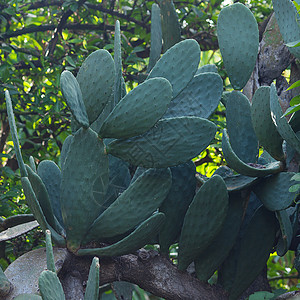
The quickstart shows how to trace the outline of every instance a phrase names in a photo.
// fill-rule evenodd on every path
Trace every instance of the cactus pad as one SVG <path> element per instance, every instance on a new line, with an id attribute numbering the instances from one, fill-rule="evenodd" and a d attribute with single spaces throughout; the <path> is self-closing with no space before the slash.
<path id="1" fill-rule="evenodd" d="M 182 270 L 186 269 L 191 262 L 201 255 L 214 239 L 221 229 L 227 214 L 228 204 L 228 195 L 225 183 L 220 175 L 215 175 L 206 181 L 195 196 L 185 216 L 179 242 L 178 263 L 178 268 Z"/>
<path id="2" fill-rule="evenodd" d="M 78 123 L 82 126 L 86 128 L 89 126 L 89 122 L 87 113 L 83 99 L 82 93 L 78 82 L 72 73 L 68 71 L 63 71 L 61 75 L 60 82 L 62 93 L 70 110 L 71 110 L 73 116 Z"/>
<path id="3" fill-rule="evenodd" d="M 289 172 L 283 172 L 270 176 L 262 179 L 262 180 L 254 189 L 255 193 L 262 202 L 267 209 L 272 211 L 281 210 L 285 209 L 292 205 L 296 197 L 297 193 L 293 193 L 289 192 L 289 188 L 293 185 L 293 181 L 291 179 L 295 173 Z"/>
<path id="4" fill-rule="evenodd" d="M 115 72 L 113 59 L 108 51 L 101 49 L 90 54 L 85 60 L 79 70 L 76 78 L 80 87 L 82 94 L 84 104 L 89 121 L 90 124 L 95 121 L 103 110 L 107 102 L 113 98 L 113 91 Z"/>
<path id="5" fill-rule="evenodd" d="M 275 13 L 275 16 L 283 38 L 286 43 L 296 42 L 300 40 L 300 29 L 298 13 L 296 8 L 292 1 L 286 0 L 272 0 Z M 289 47 L 290 52 L 300 60 L 300 47 Z"/>
<path id="6" fill-rule="evenodd" d="M 158 77 L 162 77 L 167 79 L 171 83 L 173 90 L 173 97 L 176 97 L 187 85 L 192 79 L 197 70 L 199 64 L 200 58 L 200 48 L 198 44 L 195 40 L 187 39 L 177 44 L 168 50 L 158 61 L 151 71 L 147 78 L 148 79 Z"/>
<path id="7" fill-rule="evenodd" d="M 159 6 L 155 3 L 152 5 L 151 16 L 151 41 L 150 50 L 149 63 L 147 71 L 147 73 L 149 73 L 159 59 L 161 54 L 162 48 L 162 34 L 161 21 L 160 10 Z"/>
<path id="8" fill-rule="evenodd" d="M 203 251 L 200 255 L 195 261 L 195 265 L 197 277 L 199 280 L 206 281 L 209 279 L 226 258 L 234 244 L 238 235 L 239 231 L 242 221 L 244 210 L 245 201 L 242 201 L 242 197 L 240 193 L 230 193 L 229 196 L 229 205 L 227 215 L 221 230 L 212 243 L 208 247 L 205 251 Z"/>
<path id="9" fill-rule="evenodd" d="M 157 235 L 159 230 L 164 223 L 165 217 L 163 213 L 158 213 L 153 215 L 149 218 L 143 222 L 130 234 L 123 239 L 116 243 L 106 247 L 101 248 L 87 249 L 82 249 L 78 250 L 77 255 L 87 255 L 108 256 L 118 256 L 128 254 L 139 249 L 148 243 L 152 241 L 153 238 Z"/>
<path id="10" fill-rule="evenodd" d="M 116 106 L 104 122 L 100 130 L 99 135 L 103 138 L 107 137 L 114 138 L 127 138 L 139 135 L 151 128 L 164 114 L 172 98 L 172 88 L 169 82 L 163 78 L 154 78 L 144 82 L 127 94 Z"/>
<path id="11" fill-rule="evenodd" d="M 183 222 L 185 214 L 195 194 L 196 186 L 196 180 L 195 176 L 196 170 L 195 164 L 191 161 L 184 164 L 179 165 L 175 167 L 171 167 L 172 179 L 172 185 L 168 194 L 162 205 L 160 206 L 159 211 L 165 214 L 166 220 L 159 234 L 159 239 L 160 249 L 162 253 L 168 253 L 170 245 L 174 243 L 180 234 L 180 232 Z"/>
<path id="12" fill-rule="evenodd" d="M 98 300 L 99 294 L 99 286 L 100 268 L 99 257 L 94 257 L 90 268 L 89 273 L 87 284 L 85 292 L 84 300 Z"/>
<path id="13" fill-rule="evenodd" d="M 108 183 L 108 158 L 104 151 L 104 145 L 93 130 L 80 128 L 75 134 L 72 142 L 62 171 L 61 192 L 61 206 L 63 219 L 65 224 L 68 242 L 68 247 L 70 251 L 75 251 L 79 246 L 81 241 L 86 234 L 88 228 L 97 217 L 102 206 L 98 202 L 102 202 L 105 195 Z M 94 197 L 96 191 L 98 199 Z"/>
<path id="14" fill-rule="evenodd" d="M 240 3 L 236 3 L 222 9 L 219 15 L 217 25 L 217 32 L 219 45 L 225 67 L 232 85 L 236 89 L 242 89 L 246 84 L 250 77 L 255 65 L 257 57 L 259 44 L 259 32 L 257 23 L 252 13 L 247 7 Z"/>
<path id="15" fill-rule="evenodd" d="M 269 255 L 272 250 L 276 237 L 276 220 L 274 214 L 268 211 L 262 206 L 257 209 L 236 246 L 225 261 L 219 273 L 219 283 L 221 284 L 229 291 L 230 295 L 229 299 L 238 299 L 242 293 L 255 279 L 264 267 L 269 257 Z"/>
<path id="16" fill-rule="evenodd" d="M 251 110 L 250 103 L 247 97 L 240 92 L 234 91 L 229 94 L 226 105 L 226 118 L 228 134 L 230 139 L 231 146 L 236 154 L 240 159 L 246 163 L 254 163 L 257 161 L 258 153 L 258 141 L 256 135 L 252 126 L 251 115 Z"/>
<path id="17" fill-rule="evenodd" d="M 164 51 L 166 51 L 171 47 L 177 43 L 180 42 L 181 36 L 181 30 L 178 18 L 175 7 L 172 0 L 159 0 L 159 4 L 161 9 L 161 21 L 163 40 L 164 44 L 163 45 Z"/>
<path id="18" fill-rule="evenodd" d="M 278 160 L 284 160 L 284 154 L 282 149 L 282 145 L 283 139 L 279 134 L 273 122 L 271 117 L 270 104 L 270 87 L 263 86 L 256 90 L 252 100 L 251 111 L 251 117 L 254 130 L 259 141 L 261 146 L 263 146 L 266 151 L 273 157 Z"/>
<path id="19" fill-rule="evenodd" d="M 270 93 L 270 106 L 272 119 L 279 133 L 284 140 L 289 144 L 299 153 L 300 153 L 300 141 L 296 134 L 288 123 L 284 116 L 283 118 L 282 116 L 283 114 L 279 101 L 275 85 L 272 82 Z"/>
<path id="20" fill-rule="evenodd" d="M 150 169 L 144 173 L 121 194 L 95 221 L 92 225 L 87 236 L 87 240 L 99 240 L 114 237 L 125 233 L 131 230 L 140 223 L 150 216 L 161 204 L 167 195 L 171 186 L 171 173 L 169 169 Z"/>
<path id="21" fill-rule="evenodd" d="M 124 160 L 136 166 L 141 166 L 149 168 L 153 167 L 158 168 L 173 166 L 183 163 L 195 157 L 205 149 L 214 137 L 216 132 L 216 128 L 215 124 L 205 119 L 194 117 L 181 117 L 177 118 L 171 118 L 158 121 L 156 125 L 143 135 L 126 140 L 116 140 L 110 143 L 107 147 L 107 152 Z"/>
<path id="22" fill-rule="evenodd" d="M 281 172 L 284 167 L 280 162 L 276 162 L 265 165 L 261 165 L 255 164 L 253 167 L 251 164 L 247 164 L 240 160 L 233 150 L 230 144 L 229 137 L 227 133 L 226 129 L 223 130 L 222 144 L 222 148 L 225 159 L 229 166 L 234 170 L 243 175 L 254 177 L 263 177 L 271 174 L 275 174 Z"/>
<path id="23" fill-rule="evenodd" d="M 42 180 L 47 190 L 51 204 L 52 209 L 55 216 L 61 225 L 63 226 L 63 222 L 61 213 L 60 198 L 61 171 L 60 170 L 58 166 L 52 161 L 47 160 L 43 160 L 38 166 L 37 171 L 38 174 Z"/>
<path id="24" fill-rule="evenodd" d="M 56 273 L 46 270 L 41 273 L 41 274 L 39 278 L 39 287 L 43 300 L 65 300 L 65 297 L 62 286 L 56 274 Z"/>
<path id="25" fill-rule="evenodd" d="M 220 101 L 223 90 L 223 83 L 221 78 L 218 74 L 214 73 L 206 73 L 195 76 L 186 87 L 176 98 L 172 100 L 166 113 L 163 118 L 177 117 L 184 116 L 195 116 L 205 118 L 209 118 L 211 114 L 215 111 Z"/>

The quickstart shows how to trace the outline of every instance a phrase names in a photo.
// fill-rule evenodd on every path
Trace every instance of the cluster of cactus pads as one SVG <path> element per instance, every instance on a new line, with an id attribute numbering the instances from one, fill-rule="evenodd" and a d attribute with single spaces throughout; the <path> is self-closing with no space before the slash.
<path id="1" fill-rule="evenodd" d="M 259 48 L 259 39 L 257 23 L 250 10 L 240 3 L 222 9 L 217 26 L 219 44 L 225 66 L 234 91 L 223 94 L 223 83 L 215 68 L 209 65 L 198 69 L 201 49 L 195 40 L 184 40 L 171 47 L 160 58 L 161 46 L 160 8 L 154 3 L 152 11 L 152 38 L 150 63 L 146 80 L 127 94 L 122 73 L 120 27 L 116 22 L 114 58 L 105 50 L 96 50 L 84 61 L 76 77 L 69 70 L 61 73 L 61 91 L 72 114 L 72 134 L 64 141 L 59 166 L 51 161 L 43 161 L 36 167 L 34 160 L 25 165 L 21 156 L 10 96 L 6 91 L 7 107 L 11 130 L 21 174 L 23 189 L 32 212 L 44 232 L 50 230 L 55 245 L 66 248 L 75 255 L 114 256 L 128 254 L 150 243 L 158 243 L 162 253 L 167 254 L 171 245 L 179 241 L 178 268 L 183 271 L 194 261 L 198 279 L 206 281 L 218 270 L 218 281 L 230 294 L 231 299 L 237 299 L 261 271 L 274 247 L 279 255 L 284 255 L 289 248 L 298 226 L 298 206 L 294 202 L 296 195 L 288 191 L 292 183 L 291 179 L 294 173 L 285 171 L 294 151 L 300 152 L 300 142 L 290 123 L 283 117 L 275 86 L 258 88 L 251 103 L 240 91 L 246 84 L 254 68 Z M 213 177 L 199 180 L 200 189 L 196 192 L 197 183 L 195 166 L 191 159 L 200 154 L 213 140 L 217 129 L 216 125 L 208 120 L 222 99 L 226 107 L 227 129 L 223 133 L 222 147 L 225 159 L 232 170 L 227 167 L 218 168 Z M 54 299 L 64 299 L 62 289 L 57 287 L 59 283 L 50 262 L 49 270 L 42 273 L 39 280 L 42 297 L 46 299 L 50 289 L 62 293 Z M 86 294 L 95 292 L 95 281 L 99 282 L 98 259 L 94 258 L 90 274 L 91 281 Z M 279 25 L 283 8 L 295 14 L 291 1 L 273 1 Z M 138 168 L 131 179 L 129 164 Z M 92 242 L 103 246 L 98 248 L 90 247 Z M 263 154 L 259 157 L 259 146 L 264 148 Z M 90 300 L 99 296 L 85 296 Z M 297 37 L 288 37 L 288 42 Z"/>

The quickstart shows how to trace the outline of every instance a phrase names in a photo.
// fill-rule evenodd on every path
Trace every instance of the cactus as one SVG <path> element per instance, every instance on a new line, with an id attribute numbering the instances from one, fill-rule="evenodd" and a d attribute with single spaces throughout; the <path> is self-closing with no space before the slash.
<path id="1" fill-rule="evenodd" d="M 230 293 L 230 299 L 237 299 L 261 271 L 271 251 L 275 247 L 279 255 L 285 255 L 297 233 L 298 207 L 294 205 L 295 194 L 288 193 L 294 173 L 286 171 L 286 154 L 282 145 L 284 140 L 299 153 L 299 140 L 293 128 L 298 123 L 294 120 L 289 123 L 283 118 L 275 86 L 261 88 L 256 93 L 252 103 L 239 91 L 223 92 L 222 80 L 215 67 L 209 66 L 199 68 L 200 50 L 198 43 L 192 39 L 179 42 L 168 49 L 160 58 L 161 44 L 158 6 L 153 4 L 152 30 L 156 32 L 152 39 L 151 60 L 146 80 L 127 94 L 122 75 L 120 25 L 116 23 L 114 60 L 106 50 L 97 50 L 86 59 L 76 77 L 69 71 L 64 71 L 61 76 L 61 90 L 72 115 L 73 134 L 66 139 L 63 145 L 59 166 L 49 161 L 41 162 L 36 169 L 34 161 L 30 159 L 29 166 L 24 164 L 19 147 L 10 96 L 6 91 L 8 113 L 19 165 L 24 192 L 31 210 L 46 235 L 48 271 L 42 272 L 39 281 L 42 299 L 65 299 L 57 274 L 50 242 L 50 233 L 55 244 L 66 248 L 74 255 L 108 257 L 129 254 L 150 243 L 160 243 L 160 252 L 167 255 L 170 245 L 179 241 L 178 260 L 178 269 L 183 271 L 194 261 L 198 278 L 205 282 L 218 269 L 218 282 Z M 250 11 L 240 3 L 222 9 L 218 23 L 218 37 L 222 55 L 232 86 L 236 89 L 243 89 L 254 68 L 258 49 L 258 33 L 256 21 Z M 226 107 L 227 130 L 223 130 L 222 147 L 224 156 L 230 168 L 219 168 L 211 179 L 198 177 L 200 189 L 196 192 L 195 166 L 191 160 L 205 149 L 214 138 L 217 128 L 213 122 L 207 120 L 219 104 L 221 98 Z M 98 299 L 99 259 L 94 257 L 90 272 L 85 299 Z M 172 9 L 172 1 L 161 1 L 162 15 L 167 6 Z M 137 167 L 135 174 L 131 177 L 129 165 Z M 259 146 L 263 147 L 263 155 L 259 158 Z M 276 234 L 279 238 L 276 245 Z"/>
<path id="2" fill-rule="evenodd" d="M 246 84 L 252 72 L 256 62 L 258 52 L 259 38 L 258 25 L 251 11 L 245 6 L 239 3 L 235 3 L 235 4 L 224 8 L 220 13 L 217 25 L 217 32 L 219 45 L 226 70 L 233 88 L 238 90 L 243 88 Z"/>

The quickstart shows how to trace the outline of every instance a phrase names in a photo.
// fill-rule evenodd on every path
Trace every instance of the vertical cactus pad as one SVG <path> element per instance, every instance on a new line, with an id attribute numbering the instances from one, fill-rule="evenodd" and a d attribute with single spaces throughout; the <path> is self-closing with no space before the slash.
<path id="1" fill-rule="evenodd" d="M 258 25 L 251 11 L 245 6 L 239 3 L 235 3 L 222 9 L 219 15 L 217 26 L 217 31 L 219 46 L 230 81 L 234 89 L 242 89 L 246 84 L 250 77 L 255 65 L 258 52 L 259 38 Z"/>
<path id="2" fill-rule="evenodd" d="M 228 204 L 228 195 L 225 183 L 220 175 L 215 175 L 206 182 L 203 185 L 195 196 L 186 214 L 179 241 L 178 266 L 180 270 L 186 269 L 190 263 L 196 259 L 209 245 L 214 239 L 221 229 L 227 214 Z"/>
<path id="3" fill-rule="evenodd" d="M 200 59 L 200 49 L 199 45 L 196 41 L 191 39 L 187 39 L 175 45 L 168 50 L 159 60 L 153 68 L 149 75 L 147 79 L 158 77 L 163 77 L 167 79 L 171 84 L 173 89 L 173 97 L 176 97 L 186 86 L 194 76 L 198 68 L 199 63 Z"/>

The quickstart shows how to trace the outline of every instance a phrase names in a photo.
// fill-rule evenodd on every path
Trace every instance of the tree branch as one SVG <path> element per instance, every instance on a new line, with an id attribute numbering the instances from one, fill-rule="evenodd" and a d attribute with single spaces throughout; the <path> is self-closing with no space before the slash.
<path id="1" fill-rule="evenodd" d="M 151 250 L 149 251 L 142 249 L 137 252 L 137 255 L 130 254 L 115 258 L 100 258 L 100 285 L 102 285 L 116 281 L 126 281 L 136 284 L 145 290 L 159 297 L 169 300 L 188 300 L 192 299 L 203 300 L 227 300 L 228 296 L 223 289 L 217 286 L 212 286 L 206 283 L 200 281 L 186 272 L 179 271 L 167 258 L 160 255 L 155 251 Z M 74 266 L 77 266 L 83 280 L 86 280 L 91 261 L 91 257 L 78 257 L 71 255 L 71 259 L 67 261 L 63 268 L 63 273 L 67 274 L 69 269 L 74 271 Z M 67 288 L 64 282 L 64 275 L 61 278 L 65 291 Z"/>
<path id="2" fill-rule="evenodd" d="M 55 30 L 56 26 L 52 24 L 47 25 L 33 26 L 23 28 L 23 29 L 7 32 L 0 35 L 0 40 L 4 40 L 13 37 L 19 36 L 24 34 L 49 31 Z M 101 23 L 96 25 L 92 24 L 83 24 L 74 23 L 70 24 L 66 24 L 64 28 L 65 29 L 74 30 L 72 31 L 89 30 L 104 30 L 104 28 L 109 30 L 114 31 L 114 26 Z M 128 29 L 127 26 L 121 26 L 121 30 L 124 31 L 132 33 L 134 32 L 134 29 Z"/>
<path id="3" fill-rule="evenodd" d="M 68 9 L 62 16 L 59 22 L 57 27 L 55 29 L 47 50 L 45 54 L 46 57 L 51 56 L 53 55 L 55 48 L 56 45 L 58 40 L 59 34 L 61 34 L 63 29 L 66 25 L 68 18 L 75 12 L 70 9 Z M 86 0 L 80 0 L 78 3 L 78 10 L 79 8 Z"/>

